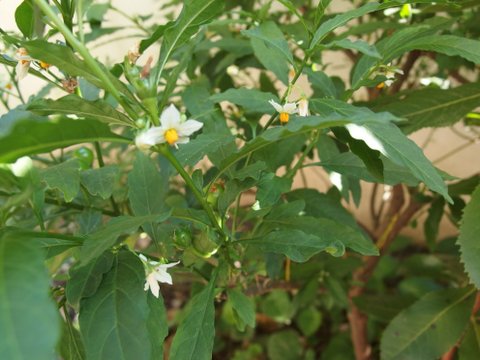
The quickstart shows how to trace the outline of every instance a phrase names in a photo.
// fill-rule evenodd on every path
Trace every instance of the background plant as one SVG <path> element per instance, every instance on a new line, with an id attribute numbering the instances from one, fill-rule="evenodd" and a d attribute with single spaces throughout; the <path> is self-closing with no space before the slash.
<path id="1" fill-rule="evenodd" d="M 480 41 L 478 24 L 479 4 L 474 1 L 418 1 L 352 2 L 351 9 L 339 14 L 330 11 L 330 1 L 234 1 L 206 0 L 172 1 L 161 6 L 162 22 L 158 18 L 126 15 L 111 2 L 25 0 L 15 11 L 18 33 L 1 30 L 5 79 L 0 95 L 5 112 L 0 119 L 0 327 L 0 354 L 6 358 L 125 359 L 204 359 L 345 359 L 476 359 L 480 357 L 480 331 L 478 327 L 480 268 L 478 239 L 480 202 L 478 164 L 472 164 L 472 177 L 460 180 L 436 168 L 407 136 L 420 129 L 464 125 L 470 128 L 465 147 L 478 139 Z M 124 16 L 141 35 L 139 46 L 125 51 L 124 62 L 104 64 L 91 55 L 90 48 L 120 30 L 105 25 L 105 14 Z M 202 122 L 185 145 L 158 141 L 146 145 L 151 129 L 166 125 L 165 112 L 173 103 L 186 118 Z M 293 186 L 293 180 L 311 168 L 322 169 L 332 180 L 327 190 Z M 332 51 L 349 59 L 352 73 L 348 82 L 332 75 L 324 54 Z M 370 202 L 373 227 L 361 223 L 346 208 L 348 203 Z M 46 83 L 39 93 L 26 99 L 17 84 L 36 76 Z M 441 238 L 438 225 L 444 216 L 459 228 L 459 237 Z M 402 229 L 423 222 L 425 237 L 421 242 L 399 235 Z M 280 116 L 269 102 L 298 104 L 301 113 Z M 364 198 L 359 184 L 374 183 L 371 198 Z M 162 285 L 158 295 L 155 278 L 168 283 L 167 269 L 173 274 L 173 285 Z M 155 61 L 150 57 L 157 43 L 161 48 Z M 165 264 L 181 261 L 170 270 Z"/>

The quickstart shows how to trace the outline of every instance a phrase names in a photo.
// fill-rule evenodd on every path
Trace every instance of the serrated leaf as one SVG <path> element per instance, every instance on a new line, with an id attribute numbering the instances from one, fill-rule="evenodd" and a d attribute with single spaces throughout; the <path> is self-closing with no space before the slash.
<path id="1" fill-rule="evenodd" d="M 208 134 L 201 134 L 199 135 L 188 143 L 180 145 L 178 150 L 175 155 L 182 165 L 187 166 L 194 166 L 205 156 L 216 152 L 220 148 L 234 142 L 234 138 L 231 134 L 219 133 L 210 133 Z"/>
<path id="2" fill-rule="evenodd" d="M 3 232 L 0 236 L 0 295 L 0 334 L 0 355 L 6 359 L 36 359 L 43 360 L 51 359 L 60 334 L 60 320 L 58 312 L 50 294 L 50 278 L 44 266 L 44 255 L 38 243 L 28 237 Z"/>
<path id="3" fill-rule="evenodd" d="M 227 101 L 240 106 L 244 107 L 246 112 L 253 113 L 272 114 L 276 111 L 268 101 L 272 99 L 278 103 L 279 101 L 278 97 L 270 93 L 262 92 L 255 89 L 238 88 L 238 89 L 231 88 L 222 93 L 212 95 L 209 99 L 214 102 L 218 102 Z"/>
<path id="4" fill-rule="evenodd" d="M 478 217 L 480 213 L 480 186 L 477 186 L 471 197 L 470 201 L 465 208 L 461 222 L 460 230 L 460 234 L 456 243 L 460 246 L 461 260 L 464 265 L 471 282 L 478 288 L 480 288 L 480 264 L 479 260 L 480 256 L 480 242 L 477 240 L 480 233 L 480 222 Z"/>
<path id="5" fill-rule="evenodd" d="M 49 189 L 57 189 L 63 193 L 66 202 L 71 202 L 77 195 L 80 189 L 80 163 L 76 158 L 48 168 L 41 171 L 41 178 L 46 184 Z"/>
<path id="6" fill-rule="evenodd" d="M 331 241 L 321 238 L 317 236 L 305 233 L 299 230 L 281 230 L 279 231 L 273 231 L 262 237 L 241 241 L 242 244 L 249 246 L 253 246 L 262 251 L 271 253 L 282 254 L 297 262 L 304 262 L 311 258 L 314 255 L 326 249 L 331 245 Z"/>
<path id="7" fill-rule="evenodd" d="M 227 292 L 228 298 L 231 302 L 233 309 L 241 320 L 247 325 L 254 329 L 256 321 L 255 314 L 255 307 L 253 301 L 248 297 L 240 291 L 236 289 L 229 289 Z"/>
<path id="8" fill-rule="evenodd" d="M 80 176 L 82 184 L 83 184 L 90 194 L 94 195 L 94 196 L 98 195 L 104 199 L 108 199 L 112 195 L 115 185 L 118 180 L 120 174 L 120 170 L 118 166 L 114 165 L 110 165 L 95 169 L 89 169 L 81 172 Z"/>
<path id="9" fill-rule="evenodd" d="M 120 216 L 112 219 L 105 225 L 102 228 L 86 237 L 80 253 L 80 262 L 82 266 L 95 259 L 111 247 L 115 245 L 119 236 L 123 234 L 130 234 L 137 230 L 141 225 L 147 222 L 159 222 L 163 221 L 169 217 L 170 213 L 162 213 L 164 214 L 159 214 L 131 217 L 133 216 Z"/>
<path id="10" fill-rule="evenodd" d="M 102 254 L 97 258 L 89 263 L 85 266 L 77 267 L 72 268 L 69 273 L 70 277 L 65 288 L 65 294 L 68 301 L 72 306 L 78 306 L 81 299 L 91 296 L 96 292 L 103 278 L 103 275 L 111 269 L 114 257 L 111 252 L 107 251 Z"/>
<path id="11" fill-rule="evenodd" d="M 470 83 L 454 88 L 445 90 L 432 88 L 427 88 L 408 92 L 404 92 L 400 95 L 386 97 L 387 101 L 373 106 L 374 111 L 388 111 L 400 117 L 407 119 L 408 123 L 401 123 L 401 129 L 407 133 L 411 133 L 425 127 L 439 127 L 452 125 L 460 120 L 468 113 L 480 105 L 480 83 Z"/>
<path id="12" fill-rule="evenodd" d="M 145 280 L 145 270 L 140 260 L 135 255 L 128 251 L 119 251 L 113 261 L 113 267 L 105 275 L 96 293 L 89 297 L 82 300 L 80 304 L 80 314 L 79 318 L 80 328 L 85 347 L 87 358 L 92 360 L 115 359 L 143 359 L 147 360 L 151 358 L 150 340 L 147 328 L 149 310 L 147 302 L 147 296 L 143 288 Z"/>
<path id="13" fill-rule="evenodd" d="M 398 314 L 387 327 L 381 339 L 380 347 L 382 360 L 407 359 L 433 359 L 438 358 L 449 350 L 458 340 L 465 328 L 468 321 L 473 304 L 473 289 L 450 289 L 428 293 L 410 307 Z"/>
<path id="14" fill-rule="evenodd" d="M 190 310 L 183 322 L 179 325 L 171 346 L 170 355 L 170 360 L 208 360 L 212 358 L 213 345 L 215 333 L 214 320 L 215 322 L 215 310 L 214 306 L 215 286 L 218 270 L 215 270 L 207 286 L 191 300 L 191 305 Z"/>
<path id="15" fill-rule="evenodd" d="M 253 163 L 231 173 L 231 174 L 230 178 L 235 179 L 237 179 L 241 181 L 245 180 L 247 178 L 251 178 L 257 180 L 261 177 L 262 172 L 266 169 L 267 166 L 266 166 L 265 162 L 261 161 L 256 161 L 258 162 Z"/>
<path id="16" fill-rule="evenodd" d="M 128 193 L 131 206 L 133 213 L 137 216 L 141 216 L 159 214 L 167 210 L 167 206 L 165 202 L 166 195 L 168 191 L 168 177 L 160 172 L 157 168 L 153 160 L 141 152 L 137 152 L 132 171 L 128 174 Z M 144 229 L 152 238 L 159 245 L 160 234 L 157 225 L 153 220 L 142 225 Z"/>
<path id="17" fill-rule="evenodd" d="M 100 141 L 130 143 L 130 140 L 115 134 L 111 132 L 108 126 L 95 120 L 74 120 L 66 118 L 61 118 L 53 120 L 42 122 L 31 120 L 27 120 L 16 123 L 12 128 L 9 133 L 0 138 L 0 163 L 5 162 L 12 162 L 22 156 L 31 155 L 47 152 L 72 145 L 89 142 Z"/>
<path id="18" fill-rule="evenodd" d="M 77 115 L 77 117 L 94 119 L 108 124 L 112 124 L 134 126 L 134 122 L 124 114 L 116 110 L 103 100 L 89 101 L 83 99 L 76 95 L 72 94 L 55 100 L 49 99 L 39 99 L 34 101 L 27 106 L 27 110 L 40 115 L 62 114 L 63 115 Z"/>
<path id="19" fill-rule="evenodd" d="M 264 227 L 270 230 L 275 229 L 285 229 L 300 230 L 304 233 L 312 235 L 320 239 L 321 243 L 331 245 L 336 243 L 340 243 L 344 246 L 361 254 L 371 256 L 379 254 L 378 250 L 371 240 L 362 232 L 357 228 L 345 225 L 337 220 L 332 220 L 325 218 L 315 218 L 311 216 L 298 216 L 284 219 L 272 219 L 267 217 L 264 221 Z"/>
<path id="20" fill-rule="evenodd" d="M 288 178 L 283 178 L 276 176 L 272 173 L 264 175 L 260 180 L 257 185 L 257 189 L 256 198 L 259 202 L 262 207 L 268 207 L 273 205 L 277 203 L 280 198 L 282 194 L 288 192 L 290 189 L 292 184 L 292 180 Z"/>

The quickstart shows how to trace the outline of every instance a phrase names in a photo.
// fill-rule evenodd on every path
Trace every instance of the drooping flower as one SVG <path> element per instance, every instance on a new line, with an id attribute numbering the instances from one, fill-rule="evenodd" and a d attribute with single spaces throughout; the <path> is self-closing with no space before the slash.
<path id="1" fill-rule="evenodd" d="M 397 74 L 403 75 L 404 74 L 403 70 L 400 69 L 390 64 L 386 65 L 382 65 L 382 67 L 379 72 L 376 72 L 377 75 L 381 75 L 386 77 L 387 79 L 383 82 L 377 85 L 376 88 L 381 89 L 386 86 L 388 87 L 392 85 L 395 80 Z"/>
<path id="2" fill-rule="evenodd" d="M 145 292 L 146 291 L 150 290 L 153 295 L 158 299 L 160 291 L 159 283 L 166 283 L 172 285 L 172 279 L 171 275 L 167 271 L 167 269 L 177 265 L 180 261 L 172 263 L 166 264 L 162 264 L 158 262 L 147 259 L 144 255 L 140 254 L 139 257 L 142 261 L 144 265 L 146 274 L 146 280 L 144 288 Z"/>
<path id="3" fill-rule="evenodd" d="M 153 127 L 141 133 L 136 137 L 135 142 L 137 147 L 143 150 L 147 150 L 152 146 L 163 143 L 167 143 L 170 145 L 177 147 L 178 144 L 184 144 L 189 142 L 189 136 L 202 128 L 203 124 L 199 121 L 190 119 L 182 122 L 181 114 L 173 104 L 172 104 L 163 111 L 160 117 L 161 126 Z"/>
<path id="4" fill-rule="evenodd" d="M 22 48 L 18 48 L 15 55 L 15 59 L 18 61 L 16 67 L 16 74 L 17 80 L 21 80 L 27 76 L 30 66 L 30 65 L 33 60 L 28 54 L 27 50 L 25 48 L 21 47 Z"/>
<path id="5" fill-rule="evenodd" d="M 288 103 L 288 102 L 283 105 L 281 105 L 276 102 L 273 99 L 268 102 L 275 108 L 275 109 L 279 114 L 279 118 L 281 123 L 284 124 L 288 123 L 291 114 L 294 114 L 298 112 L 296 103 Z"/>
<path id="6" fill-rule="evenodd" d="M 298 104 L 298 112 L 299 116 L 305 117 L 310 115 L 309 108 L 309 104 L 308 100 L 304 97 L 303 97 L 298 101 L 297 106 Z"/>

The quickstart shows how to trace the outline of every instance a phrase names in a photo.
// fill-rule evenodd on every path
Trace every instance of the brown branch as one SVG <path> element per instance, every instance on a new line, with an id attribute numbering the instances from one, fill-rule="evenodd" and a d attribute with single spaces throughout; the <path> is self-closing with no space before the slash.
<path id="1" fill-rule="evenodd" d="M 404 83 L 408 78 L 409 74 L 413 67 L 416 61 L 421 55 L 421 51 L 415 50 L 409 53 L 405 62 L 403 66 L 402 67 L 403 73 L 396 82 L 392 85 L 391 90 L 391 94 L 394 94 L 398 92 L 401 88 Z"/>
<path id="2" fill-rule="evenodd" d="M 349 291 L 349 298 L 350 310 L 348 315 L 348 319 L 350 324 L 352 341 L 354 346 L 355 356 L 357 360 L 366 360 L 371 358 L 371 347 L 368 341 L 367 332 L 367 317 L 356 306 L 353 299 L 363 293 L 366 284 L 370 278 L 379 262 L 381 257 L 388 249 L 393 241 L 404 227 L 406 226 L 414 215 L 422 206 L 411 198 L 407 207 L 402 211 L 405 203 L 405 199 L 403 189 L 401 185 L 396 185 L 393 189 L 393 194 L 390 202 L 388 211 L 380 228 L 377 234 L 377 245 L 380 251 L 380 256 L 376 257 L 364 257 L 364 265 L 353 273 L 353 285 Z"/>

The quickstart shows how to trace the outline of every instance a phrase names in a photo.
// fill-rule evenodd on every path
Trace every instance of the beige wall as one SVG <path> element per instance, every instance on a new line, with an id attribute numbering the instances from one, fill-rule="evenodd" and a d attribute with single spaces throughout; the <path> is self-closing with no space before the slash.
<path id="1" fill-rule="evenodd" d="M 465 177 L 480 172 L 480 162 L 478 158 L 480 154 L 480 147 L 478 143 L 472 144 L 453 156 L 442 160 L 435 161 L 466 142 L 466 140 L 455 134 L 448 128 L 435 130 L 430 142 L 425 148 L 425 152 L 428 158 L 434 161 L 435 165 L 454 176 Z M 112 0 L 113 5 L 130 15 L 155 13 L 152 22 L 160 22 L 161 14 L 158 10 L 163 1 L 147 0 Z M 93 50 L 95 55 L 112 63 L 121 61 L 128 49 L 135 43 L 135 39 L 127 38 L 106 44 Z M 14 22 L 14 12 L 21 0 L 0 0 L 0 25 L 7 30 L 17 29 Z M 348 78 L 349 64 L 344 61 L 339 61 L 338 55 L 326 55 L 325 62 L 332 64 L 327 72 L 338 75 L 346 79 Z M 319 174 L 319 169 L 307 171 L 307 182 L 309 187 L 317 187 L 325 190 L 326 185 L 322 178 L 326 179 L 325 173 Z M 367 185 L 363 187 L 366 196 L 358 210 L 351 206 L 352 211 L 356 212 L 364 223 L 369 224 L 368 203 L 368 194 L 371 187 Z M 26 94 L 31 94 L 39 89 L 41 82 L 30 75 L 21 85 Z M 119 15 L 111 13 L 107 17 L 108 26 L 125 26 L 129 23 Z M 413 134 L 412 139 L 420 145 L 425 143 L 426 138 L 430 136 L 431 130 L 427 129 Z M 308 86 L 305 79 L 301 79 L 296 89 L 297 94 L 305 91 L 308 95 Z M 445 221 L 442 228 L 443 235 L 453 234 L 455 230 Z M 333 3 L 336 11 L 340 11 L 347 2 L 343 1 L 334 1 Z M 466 136 L 470 136 L 469 131 L 461 125 L 456 125 L 457 130 Z M 119 34 L 129 36 L 138 32 L 131 29 L 125 29 Z M 298 186 L 303 185 L 300 177 L 295 180 Z M 156 56 L 156 49 L 152 49 L 148 55 Z M 421 237 L 420 228 L 414 232 L 417 237 Z"/>

